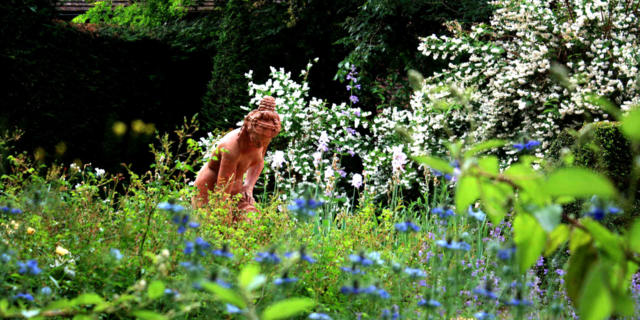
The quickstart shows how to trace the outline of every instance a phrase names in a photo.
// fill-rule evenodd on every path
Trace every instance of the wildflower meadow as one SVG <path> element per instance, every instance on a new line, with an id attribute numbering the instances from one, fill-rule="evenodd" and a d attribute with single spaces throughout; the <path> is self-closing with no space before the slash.
<path id="1" fill-rule="evenodd" d="M 257 211 L 245 213 L 248 219 L 233 219 L 231 210 L 241 199 L 212 191 L 207 206 L 193 207 L 192 200 L 197 193 L 194 181 L 199 169 L 215 156 L 216 144 L 229 128 L 206 129 L 207 116 L 191 115 L 172 130 L 162 131 L 149 124 L 130 134 L 144 139 L 152 163 L 141 170 L 125 163 L 122 171 L 110 171 L 86 161 L 44 161 L 38 154 L 19 149 L 20 129 L 0 133 L 0 317 L 14 319 L 265 319 L 640 319 L 640 227 L 638 190 L 640 175 L 640 115 L 638 82 L 638 0 L 620 1 L 583 0 L 551 1 L 492 0 L 492 13 L 485 22 L 464 25 L 453 20 L 445 22 L 447 33 L 422 35 L 413 53 L 443 66 L 429 74 L 407 66 L 394 100 L 371 106 L 371 94 L 393 87 L 367 80 L 367 64 L 348 58 L 333 67 L 341 101 L 315 96 L 313 74 L 323 72 L 322 58 L 310 57 L 302 71 L 264 65 L 261 70 L 243 70 L 247 96 L 239 110 L 244 114 L 256 108 L 264 96 L 274 96 L 283 129 L 266 150 L 264 167 L 253 192 Z M 619 134 L 622 146 L 616 154 L 630 156 L 629 169 L 620 169 L 627 182 L 618 181 L 574 146 L 580 144 L 598 156 L 605 153 L 595 144 L 594 129 L 607 124 Z M 122 141 L 128 127 L 120 121 L 106 130 Z M 169 1 L 170 19 L 186 14 L 179 1 Z M 556 138 L 568 131 L 574 145 L 560 145 Z M 121 7 L 114 24 L 132 21 Z M 101 21 L 93 11 L 75 21 Z M 368 11 L 378 1 L 364 1 L 359 10 Z M 108 2 L 99 2 L 99 10 L 111 10 Z M 299 9 L 290 1 L 289 14 Z M 163 26 L 147 18 L 145 24 Z M 242 116 L 232 120 L 242 126 Z"/>

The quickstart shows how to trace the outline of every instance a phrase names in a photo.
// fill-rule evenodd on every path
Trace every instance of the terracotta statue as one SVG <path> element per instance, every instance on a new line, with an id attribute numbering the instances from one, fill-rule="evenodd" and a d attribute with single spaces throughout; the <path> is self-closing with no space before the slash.
<path id="1" fill-rule="evenodd" d="M 204 165 L 198 174 L 195 183 L 198 189 L 198 194 L 193 200 L 194 207 L 202 207 L 208 203 L 208 192 L 220 190 L 227 194 L 232 195 L 242 194 L 242 198 L 238 204 L 238 209 L 245 211 L 255 211 L 253 193 L 253 189 L 264 166 L 264 157 L 269 143 L 281 130 L 280 116 L 275 112 L 275 98 L 266 95 L 261 101 L 257 110 L 253 110 L 246 116 L 242 127 L 234 130 L 224 136 L 214 152 L 214 158 Z"/>

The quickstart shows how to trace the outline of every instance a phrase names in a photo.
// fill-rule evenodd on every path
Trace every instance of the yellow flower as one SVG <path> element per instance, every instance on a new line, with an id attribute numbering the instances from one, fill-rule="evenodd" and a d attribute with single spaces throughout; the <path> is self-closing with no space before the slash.
<path id="1" fill-rule="evenodd" d="M 28 227 L 26 231 L 28 235 L 32 235 L 37 231 L 34 228 L 30 227 Z"/>
<path id="2" fill-rule="evenodd" d="M 57 246 L 55 252 L 57 254 L 62 256 L 65 255 L 69 254 L 70 252 L 66 249 L 61 246 Z"/>

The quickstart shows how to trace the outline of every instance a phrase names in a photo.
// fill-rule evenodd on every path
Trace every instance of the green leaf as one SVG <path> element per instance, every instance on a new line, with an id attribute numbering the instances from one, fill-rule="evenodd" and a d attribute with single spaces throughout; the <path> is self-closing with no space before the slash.
<path id="1" fill-rule="evenodd" d="M 606 284 L 605 279 L 609 276 L 606 268 L 598 265 L 590 270 L 584 282 L 584 287 L 581 294 L 579 302 L 579 314 L 581 320 L 599 320 L 608 319 L 611 314 L 612 314 L 614 307 L 612 296 Z"/>
<path id="2" fill-rule="evenodd" d="M 546 256 L 553 254 L 559 246 L 566 242 L 569 238 L 570 230 L 568 226 L 564 224 L 560 224 L 550 233 L 547 242 L 546 248 L 544 254 Z"/>
<path id="3" fill-rule="evenodd" d="M 214 294 L 216 298 L 224 302 L 229 303 L 241 309 L 246 308 L 246 303 L 241 296 L 231 289 L 226 288 L 214 283 L 206 282 L 202 283 L 202 287 L 207 291 Z"/>
<path id="4" fill-rule="evenodd" d="M 266 277 L 260 274 L 260 269 L 259 265 L 255 264 L 251 264 L 244 267 L 240 272 L 238 276 L 238 283 L 240 287 L 248 292 L 250 292 L 255 289 L 261 286 L 266 281 Z"/>
<path id="5" fill-rule="evenodd" d="M 637 253 L 640 253 L 640 219 L 636 219 L 629 231 L 628 235 L 629 241 L 629 248 L 633 251 Z"/>
<path id="6" fill-rule="evenodd" d="M 580 220 L 583 226 L 588 230 L 595 242 L 596 247 L 603 250 L 608 256 L 618 262 L 622 262 L 624 259 L 624 252 L 622 246 L 621 239 L 616 235 L 611 232 L 599 223 L 589 218 Z"/>
<path id="7" fill-rule="evenodd" d="M 71 301 L 67 299 L 60 299 L 49 303 L 45 309 L 46 310 L 65 309 L 73 307 L 73 305 Z"/>
<path id="8" fill-rule="evenodd" d="M 570 251 L 572 252 L 578 249 L 578 248 L 587 244 L 591 241 L 591 236 L 587 233 L 578 228 L 573 228 L 572 231 L 569 247 Z"/>
<path id="9" fill-rule="evenodd" d="M 2 299 L 1 301 L 0 299 L 0 313 L 4 313 L 3 314 L 7 312 L 9 304 L 7 300 L 6 299 Z"/>
<path id="10" fill-rule="evenodd" d="M 70 302 L 72 306 L 87 305 L 91 305 L 93 304 L 98 305 L 104 303 L 104 302 L 103 298 L 98 295 L 94 293 L 87 293 L 79 296 L 74 299 Z"/>
<path id="11" fill-rule="evenodd" d="M 546 242 L 546 234 L 543 228 L 538 223 L 535 218 L 527 214 L 518 214 L 514 220 L 513 225 L 514 241 L 517 247 L 516 254 L 516 258 L 521 272 L 524 273 L 536 262 L 543 252 Z"/>
<path id="12" fill-rule="evenodd" d="M 630 111 L 627 116 L 623 120 L 621 128 L 624 135 L 628 137 L 629 139 L 637 142 L 640 141 L 640 107 Z"/>
<path id="13" fill-rule="evenodd" d="M 471 204 L 479 198 L 480 192 L 478 183 L 478 179 L 472 176 L 463 175 L 460 179 L 457 184 L 455 196 L 456 211 L 460 214 L 464 213 Z"/>
<path id="14" fill-rule="evenodd" d="M 470 157 L 479 153 L 487 151 L 492 149 L 501 147 L 505 145 L 507 141 L 494 139 L 493 140 L 489 140 L 484 142 L 482 142 L 473 146 L 468 150 L 464 153 L 464 157 Z"/>
<path id="15" fill-rule="evenodd" d="M 596 195 L 607 198 L 614 196 L 616 194 L 616 190 L 612 183 L 605 177 L 593 171 L 583 168 L 563 168 L 552 173 L 548 178 L 545 184 L 545 188 L 549 195 L 556 196 L 590 197 Z"/>
<path id="16" fill-rule="evenodd" d="M 137 319 L 148 320 L 162 320 L 167 319 L 164 315 L 148 310 L 137 310 L 132 313 Z"/>
<path id="17" fill-rule="evenodd" d="M 533 214 L 535 216 L 542 227 L 546 232 L 551 232 L 560 224 L 562 213 L 562 207 L 556 204 L 552 204 L 545 207 L 539 208 L 534 211 Z"/>
<path id="18" fill-rule="evenodd" d="M 513 193 L 513 188 L 505 183 L 498 183 L 493 181 L 483 183 L 482 188 L 482 194 L 481 192 L 483 206 L 491 222 L 497 225 L 502 221 L 507 211 L 506 206 L 507 202 Z"/>
<path id="19" fill-rule="evenodd" d="M 499 174 L 499 161 L 498 157 L 494 156 L 487 156 L 478 160 L 478 166 L 484 171 L 495 175 Z"/>
<path id="20" fill-rule="evenodd" d="M 94 318 L 88 315 L 82 314 L 78 314 L 73 317 L 73 320 L 93 320 Z"/>
<path id="21" fill-rule="evenodd" d="M 411 159 L 423 165 L 425 165 L 435 170 L 440 171 L 444 173 L 452 173 L 453 169 L 448 162 L 441 159 L 429 156 L 416 156 Z"/>
<path id="22" fill-rule="evenodd" d="M 586 275 L 592 266 L 596 262 L 598 257 L 595 249 L 589 245 L 583 245 L 571 250 L 571 254 L 569 258 L 567 272 L 565 275 L 565 282 L 567 294 L 572 301 L 579 303 L 580 294 L 581 294 Z"/>
<path id="23" fill-rule="evenodd" d="M 311 299 L 307 298 L 290 298 L 288 299 L 279 301 L 267 307 L 264 311 L 262 315 L 262 320 L 271 320 L 284 319 L 299 315 L 300 314 L 306 312 L 316 305 L 315 301 Z"/>
<path id="24" fill-rule="evenodd" d="M 148 287 L 147 293 L 149 298 L 149 299 L 154 300 L 160 297 L 164 294 L 165 286 L 163 282 L 158 280 L 154 280 Z"/>

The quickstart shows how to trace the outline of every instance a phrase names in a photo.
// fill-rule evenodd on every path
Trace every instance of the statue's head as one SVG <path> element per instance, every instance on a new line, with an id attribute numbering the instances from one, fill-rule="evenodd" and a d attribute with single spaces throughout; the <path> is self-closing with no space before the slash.
<path id="1" fill-rule="evenodd" d="M 261 147 L 269 143 L 281 130 L 281 124 L 279 115 L 275 112 L 275 98 L 266 95 L 260 102 L 258 109 L 252 111 L 245 117 L 242 131 L 246 131 L 252 144 L 256 147 Z"/>

